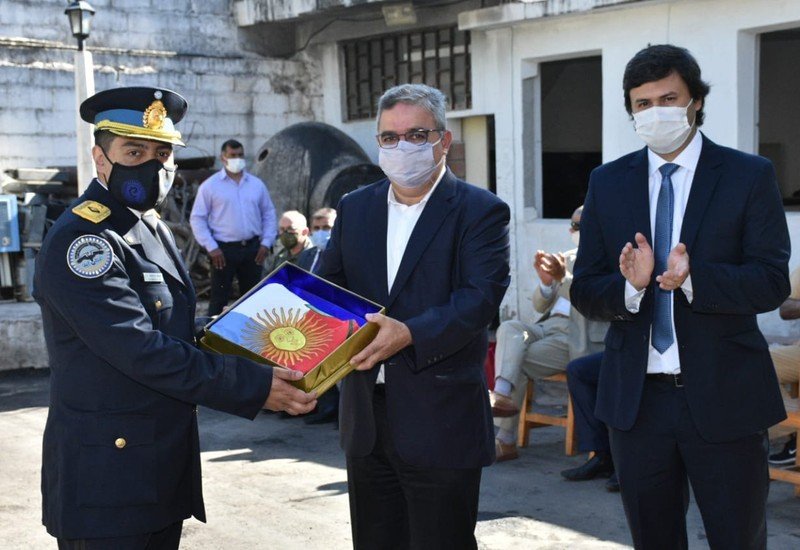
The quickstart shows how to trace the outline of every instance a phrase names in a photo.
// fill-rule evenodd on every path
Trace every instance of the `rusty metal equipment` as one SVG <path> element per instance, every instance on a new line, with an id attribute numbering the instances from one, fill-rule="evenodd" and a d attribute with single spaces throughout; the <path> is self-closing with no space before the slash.
<path id="1" fill-rule="evenodd" d="M 278 216 L 284 211 L 296 209 L 308 216 L 319 208 L 327 206 L 336 207 L 340 198 L 346 193 L 383 178 L 383 173 L 378 166 L 374 165 L 360 146 L 344 132 L 328 124 L 317 122 L 302 122 L 287 127 L 274 135 L 259 149 L 252 172 L 264 181 L 268 187 Z"/>
<path id="2" fill-rule="evenodd" d="M 0 300 L 9 298 L 29 301 L 35 255 L 40 247 L 45 232 L 77 196 L 77 170 L 74 166 L 50 168 L 23 168 L 6 170 L 0 192 L 17 195 L 19 207 L 19 227 L 22 240 L 22 251 L 12 255 L 12 274 L 14 278 L 14 289 L 13 296 L 0 288 Z M 202 253 L 191 231 L 189 217 L 196 192 L 200 184 L 213 173 L 214 157 L 177 158 L 179 166 L 171 192 L 159 209 L 162 219 L 170 227 L 183 254 L 199 296 L 203 297 L 209 291 L 210 267 L 207 255 Z"/>

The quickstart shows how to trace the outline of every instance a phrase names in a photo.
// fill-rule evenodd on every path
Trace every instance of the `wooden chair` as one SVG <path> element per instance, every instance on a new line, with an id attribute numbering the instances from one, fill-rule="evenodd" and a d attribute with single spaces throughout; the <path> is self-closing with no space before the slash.
<path id="1" fill-rule="evenodd" d="M 527 447 L 529 440 L 529 433 L 531 429 L 549 426 L 560 426 L 566 428 L 565 449 L 566 455 L 571 456 L 576 453 L 576 436 L 574 428 L 574 417 L 571 397 L 568 397 L 567 416 L 560 416 L 543 414 L 531 411 L 534 397 L 534 384 L 533 380 L 528 380 L 525 396 L 521 406 L 518 430 L 517 446 L 522 447 Z M 542 380 L 567 383 L 566 373 L 560 373 L 545 378 Z"/>
<path id="2" fill-rule="evenodd" d="M 771 480 L 784 481 L 795 485 L 794 494 L 796 497 L 800 497 L 800 453 L 795 458 L 795 465 L 789 468 L 769 467 L 769 476 Z M 787 403 L 787 415 L 789 417 L 778 425 L 796 430 L 799 439 L 800 437 L 800 410 L 797 410 L 797 403 L 792 407 Z"/>

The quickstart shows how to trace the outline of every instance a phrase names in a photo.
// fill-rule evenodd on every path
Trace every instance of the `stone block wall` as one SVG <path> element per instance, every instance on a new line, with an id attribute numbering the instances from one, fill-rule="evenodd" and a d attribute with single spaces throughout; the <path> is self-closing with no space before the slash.
<path id="1" fill-rule="evenodd" d="M 95 89 L 100 90 L 120 86 L 157 86 L 173 89 L 186 97 L 190 105 L 188 115 L 178 126 L 187 144 L 201 152 L 216 156 L 223 140 L 233 137 L 244 143 L 249 161 L 268 138 L 291 123 L 322 119 L 321 69 L 312 59 L 301 55 L 289 60 L 268 58 L 240 50 L 238 29 L 233 19 L 229 0 L 91 0 L 96 11 L 86 48 L 92 52 L 95 65 Z M 0 16 L 0 172 L 11 167 L 74 166 L 76 157 L 74 75 L 73 57 L 77 41 L 70 35 L 63 0 L 4 0 Z"/>

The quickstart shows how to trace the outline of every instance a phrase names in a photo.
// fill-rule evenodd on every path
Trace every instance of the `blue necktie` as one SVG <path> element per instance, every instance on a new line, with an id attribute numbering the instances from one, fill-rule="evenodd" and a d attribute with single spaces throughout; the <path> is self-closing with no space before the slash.
<path id="1" fill-rule="evenodd" d="M 667 261 L 671 248 L 673 215 L 674 211 L 674 195 L 671 176 L 680 166 L 672 163 L 666 163 L 659 168 L 662 178 L 656 209 L 654 244 L 655 275 L 661 275 L 667 268 Z M 661 290 L 656 282 L 652 336 L 652 345 L 658 352 L 663 354 L 674 342 L 671 308 L 672 291 Z"/>

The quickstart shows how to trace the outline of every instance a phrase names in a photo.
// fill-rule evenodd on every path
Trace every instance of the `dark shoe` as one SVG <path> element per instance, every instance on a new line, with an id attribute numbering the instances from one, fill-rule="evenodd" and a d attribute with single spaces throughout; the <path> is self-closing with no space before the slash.
<path id="1" fill-rule="evenodd" d="M 780 452 L 769 455 L 768 460 L 769 464 L 776 466 L 789 465 L 794 465 L 796 460 L 796 434 L 792 434 Z"/>
<path id="2" fill-rule="evenodd" d="M 519 457 L 517 446 L 514 444 L 508 444 L 504 443 L 498 439 L 495 439 L 496 457 L 495 463 L 498 463 L 515 459 Z"/>
<path id="3" fill-rule="evenodd" d="M 490 401 L 493 417 L 513 417 L 519 413 L 519 407 L 515 405 L 509 397 L 490 391 Z"/>
<path id="4" fill-rule="evenodd" d="M 620 486 L 617 475 L 616 473 L 613 473 L 610 478 L 606 481 L 605 487 L 608 492 L 620 492 Z"/>
<path id="5" fill-rule="evenodd" d="M 570 481 L 581 481 L 594 479 L 596 477 L 610 477 L 614 472 L 614 468 L 610 453 L 604 452 L 602 453 L 597 453 L 582 465 L 576 468 L 568 469 L 561 472 L 562 477 Z"/>

